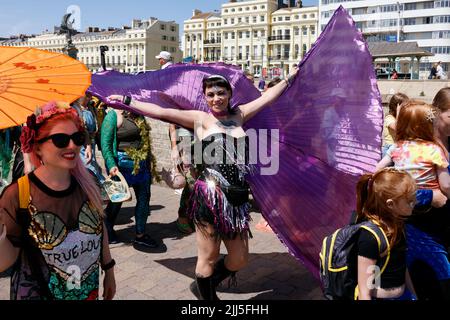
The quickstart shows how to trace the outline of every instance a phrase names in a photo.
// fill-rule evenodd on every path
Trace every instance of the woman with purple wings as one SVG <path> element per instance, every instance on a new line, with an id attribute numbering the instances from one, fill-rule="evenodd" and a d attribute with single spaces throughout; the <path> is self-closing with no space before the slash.
<path id="1" fill-rule="evenodd" d="M 255 201 L 272 229 L 293 255 L 303 263 L 319 279 L 318 256 L 323 238 L 349 222 L 350 213 L 356 206 L 355 186 L 361 174 L 374 171 L 375 166 L 381 157 L 381 136 L 383 120 L 383 111 L 372 60 L 367 44 L 348 13 L 340 6 L 313 47 L 301 62 L 294 82 L 289 89 L 284 91 L 285 81 L 259 98 L 260 94 L 253 84 L 244 77 L 241 70 L 226 64 L 176 65 L 166 70 L 135 76 L 119 74 L 93 75 L 93 84 L 89 90 L 94 95 L 104 99 L 112 94 L 132 96 L 132 100 L 152 103 L 162 107 L 188 110 L 189 120 L 179 118 L 183 113 L 174 109 L 164 110 L 153 107 L 154 116 L 161 118 L 161 114 L 176 116 L 173 122 L 186 126 L 193 125 L 192 121 L 209 119 L 211 126 L 239 138 L 230 140 L 236 145 L 245 143 L 241 126 L 244 121 L 233 124 L 223 120 L 220 116 L 206 115 L 212 111 L 204 94 L 211 90 L 214 97 L 229 88 L 225 81 L 220 85 L 203 88 L 204 78 L 214 74 L 225 76 L 233 90 L 230 107 L 240 106 L 238 113 L 242 115 L 243 108 L 271 100 L 270 106 L 263 109 L 260 105 L 243 129 L 253 129 L 258 139 L 258 160 L 255 167 L 257 174 L 247 176 Z M 223 215 L 224 200 L 208 190 L 215 190 L 216 185 L 198 182 L 194 204 L 195 212 L 212 210 Z M 249 169 L 245 162 L 228 172 L 226 168 L 205 168 L 205 178 L 227 175 L 234 182 L 242 182 L 239 173 Z M 204 130 L 199 137 L 204 138 L 199 150 L 218 150 L 226 135 L 213 131 Z M 221 233 L 231 230 L 229 225 L 239 226 L 240 230 L 248 230 L 245 208 L 237 201 L 238 212 L 242 213 L 236 221 L 213 221 L 211 225 L 226 226 Z M 205 280 L 202 288 L 210 288 L 229 275 L 222 260 L 216 266 L 214 273 L 224 276 Z M 240 188 L 225 188 L 223 182 L 220 189 L 237 200 L 246 198 L 241 196 Z M 261 174 L 266 167 L 269 154 L 273 159 L 270 170 L 275 169 L 276 174 L 269 175 Z M 210 275 L 215 261 L 210 259 L 202 271 L 204 276 Z M 261 134 L 270 132 L 270 141 L 263 141 Z M 205 292 L 206 297 L 215 298 L 215 292 Z M 328 121 L 330 113 L 338 115 L 332 122 Z M 209 195 L 204 201 L 197 201 L 202 194 Z M 266 159 L 261 159 L 261 151 L 267 150 Z M 232 259 L 226 258 L 226 267 L 233 269 L 229 264 Z M 197 220 L 205 216 L 192 213 Z M 222 112 L 221 108 L 213 107 L 214 112 Z M 123 97 L 115 97 L 116 101 L 122 101 Z M 226 105 L 226 99 L 219 105 Z M 134 105 L 127 97 L 126 101 Z"/>
<path id="2" fill-rule="evenodd" d="M 229 81 L 221 75 L 213 75 L 203 79 L 203 91 L 210 113 L 194 110 L 189 111 L 163 108 L 156 104 L 139 101 L 128 96 L 111 95 L 107 99 L 109 104 L 114 105 L 120 104 L 131 111 L 153 118 L 179 124 L 186 128 L 194 130 L 199 146 L 194 150 L 200 150 L 200 153 L 194 152 L 194 162 L 198 167 L 199 177 L 195 184 L 188 211 L 197 228 L 197 235 L 198 258 L 196 268 L 196 286 L 191 286 L 191 290 L 202 300 L 218 300 L 215 289 L 221 282 L 241 269 L 247 264 L 249 255 L 248 240 L 251 235 L 249 227 L 249 187 L 244 177 L 250 173 L 249 158 L 249 148 L 253 149 L 258 147 L 250 144 L 243 125 L 279 97 L 292 82 L 299 69 L 294 68 L 286 80 L 282 81 L 264 95 L 250 102 L 231 109 L 232 86 Z M 219 260 L 221 240 L 228 250 L 228 255 Z"/>

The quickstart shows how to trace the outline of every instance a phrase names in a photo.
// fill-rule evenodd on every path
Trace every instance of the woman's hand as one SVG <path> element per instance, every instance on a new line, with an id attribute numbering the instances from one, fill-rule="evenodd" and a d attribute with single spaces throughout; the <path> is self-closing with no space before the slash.
<path id="1" fill-rule="evenodd" d="M 180 153 L 177 146 L 176 146 L 172 148 L 171 153 L 171 158 L 174 164 L 177 165 L 181 163 L 182 162 L 180 157 Z"/>
<path id="2" fill-rule="evenodd" d="M 125 104 L 124 101 L 124 96 L 120 95 L 111 95 L 106 98 L 106 102 L 107 104 L 112 106 L 116 109 L 125 110 L 131 110 L 129 106 L 130 105 Z M 130 104 L 132 104 L 134 102 L 131 100 Z"/>
<path id="3" fill-rule="evenodd" d="M 289 76 L 288 74 L 288 78 L 296 78 L 294 77 L 298 74 L 299 68 L 297 67 L 293 67 L 290 71 Z"/>
<path id="4" fill-rule="evenodd" d="M 432 200 L 431 205 L 436 208 L 440 208 L 444 206 L 445 205 L 447 201 L 447 197 L 444 195 L 440 189 L 433 189 L 433 196 Z"/>
<path id="5" fill-rule="evenodd" d="M 105 272 L 105 274 L 103 282 L 103 289 L 104 287 L 103 294 L 103 299 L 106 300 L 112 300 L 114 297 L 116 293 L 116 283 L 115 279 L 114 268 L 111 268 Z"/>
<path id="6" fill-rule="evenodd" d="M 114 177 L 114 176 L 118 175 L 119 171 L 118 167 L 114 167 L 110 169 L 109 174 L 110 177 Z"/>
<path id="7" fill-rule="evenodd" d="M 85 164 L 88 165 L 92 162 L 93 158 L 92 149 L 92 145 L 88 144 L 85 148 Z"/>
<path id="8" fill-rule="evenodd" d="M 111 95 L 106 98 L 107 101 L 120 102 L 124 101 L 123 100 L 123 96 L 121 95 Z"/>

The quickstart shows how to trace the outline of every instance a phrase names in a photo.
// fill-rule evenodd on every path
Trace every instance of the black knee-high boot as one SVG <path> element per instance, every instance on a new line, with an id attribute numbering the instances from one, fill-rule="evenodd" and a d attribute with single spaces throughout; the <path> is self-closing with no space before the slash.
<path id="1" fill-rule="evenodd" d="M 224 280 L 230 276 L 232 276 L 232 278 L 236 278 L 235 277 L 236 272 L 231 271 L 225 267 L 225 257 L 222 257 L 216 264 L 215 266 L 213 276 L 212 274 L 214 286 L 216 287 Z"/>
<path id="2" fill-rule="evenodd" d="M 216 294 L 216 290 L 215 287 L 213 280 L 213 276 L 208 277 L 204 278 L 196 276 L 196 282 L 192 283 L 190 288 L 192 292 L 196 295 L 199 300 L 212 301 L 214 301 L 219 300 Z"/>

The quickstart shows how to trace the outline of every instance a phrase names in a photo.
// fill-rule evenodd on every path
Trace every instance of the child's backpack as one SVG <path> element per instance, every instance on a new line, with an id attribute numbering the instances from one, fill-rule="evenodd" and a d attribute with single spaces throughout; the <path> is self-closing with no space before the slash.
<path id="1" fill-rule="evenodd" d="M 380 254 L 380 259 L 376 262 L 381 271 L 377 276 L 380 277 L 389 262 L 390 252 L 389 242 L 385 233 L 379 226 L 370 221 L 366 221 L 356 224 L 351 224 L 343 228 L 339 229 L 331 235 L 324 238 L 320 255 L 320 277 L 323 287 L 325 297 L 330 300 L 356 300 L 358 295 L 357 280 L 357 254 L 355 245 L 358 238 L 359 233 L 362 228 L 370 231 L 377 241 Z"/>

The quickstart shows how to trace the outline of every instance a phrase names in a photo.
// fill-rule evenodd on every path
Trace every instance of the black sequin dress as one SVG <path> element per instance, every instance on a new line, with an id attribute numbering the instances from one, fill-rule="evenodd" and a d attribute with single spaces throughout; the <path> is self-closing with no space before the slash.
<path id="1" fill-rule="evenodd" d="M 235 138 L 225 133 L 216 133 L 207 137 L 194 146 L 194 154 L 193 158 L 200 176 L 194 186 L 194 190 L 189 202 L 189 217 L 198 225 L 211 224 L 215 230 L 215 236 L 227 239 L 233 239 L 237 236 L 251 236 L 249 226 L 250 216 L 249 211 L 251 207 L 249 200 L 249 186 L 245 179 L 246 175 L 250 173 L 252 167 L 248 165 L 248 137 Z"/>

